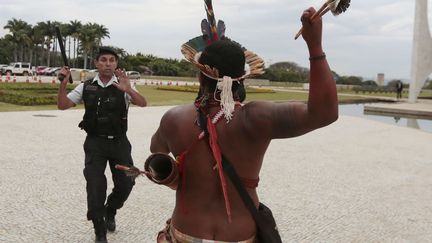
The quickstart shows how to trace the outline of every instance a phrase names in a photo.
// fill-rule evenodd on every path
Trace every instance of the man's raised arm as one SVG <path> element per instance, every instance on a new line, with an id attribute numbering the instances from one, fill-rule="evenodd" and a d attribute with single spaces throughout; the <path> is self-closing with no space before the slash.
<path id="1" fill-rule="evenodd" d="M 61 74 L 63 78 L 64 77 L 60 84 L 59 91 L 58 89 L 57 105 L 58 109 L 63 110 L 65 110 L 75 106 L 75 102 L 74 104 L 67 96 L 67 92 L 66 87 L 69 80 L 71 74 L 68 67 L 63 67 L 60 72 L 59 75 L 60 76 Z"/>

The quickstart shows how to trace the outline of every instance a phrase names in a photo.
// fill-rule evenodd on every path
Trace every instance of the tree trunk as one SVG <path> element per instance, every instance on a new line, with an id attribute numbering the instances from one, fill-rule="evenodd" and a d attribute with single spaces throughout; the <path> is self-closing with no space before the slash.
<path id="1" fill-rule="evenodd" d="M 24 48 L 22 44 L 20 47 L 19 58 L 20 62 L 24 62 L 23 58 L 24 54 Z"/>
<path id="2" fill-rule="evenodd" d="M 70 61 L 71 58 L 71 36 L 66 37 L 68 38 L 68 57 Z"/>
<path id="3" fill-rule="evenodd" d="M 74 45 L 73 43 L 74 47 L 73 45 L 74 48 L 73 53 L 74 57 L 73 61 L 74 59 L 73 63 L 73 67 L 76 68 L 76 57 L 77 57 L 76 53 L 77 55 L 76 51 L 77 53 L 76 46 L 76 41 L 77 43 L 76 38 L 74 38 Z"/>
<path id="4" fill-rule="evenodd" d="M 28 59 L 30 63 L 34 63 L 35 65 L 35 62 L 33 62 L 33 48 L 29 48 L 29 58 Z"/>
<path id="5" fill-rule="evenodd" d="M 43 42 L 41 45 L 40 52 L 39 64 L 42 66 L 43 66 L 45 58 L 45 50 Z"/>
<path id="6" fill-rule="evenodd" d="M 84 56 L 83 54 L 84 62 L 84 67 L 82 68 L 87 69 L 87 50 L 84 50 Z"/>
<path id="7" fill-rule="evenodd" d="M 50 64 L 50 60 L 51 54 L 50 56 L 51 52 L 51 47 L 48 43 L 47 50 L 47 65 L 49 68 Z"/>
<path id="8" fill-rule="evenodd" d="M 18 47 L 14 47 L 14 62 L 17 62 L 18 60 Z"/>
<path id="9" fill-rule="evenodd" d="M 54 51 L 53 55 L 54 53 L 53 60 L 53 66 L 56 66 L 57 64 L 57 53 L 58 55 L 57 50 L 57 45 L 58 45 L 56 40 L 55 38 L 53 45 L 53 53 Z"/>

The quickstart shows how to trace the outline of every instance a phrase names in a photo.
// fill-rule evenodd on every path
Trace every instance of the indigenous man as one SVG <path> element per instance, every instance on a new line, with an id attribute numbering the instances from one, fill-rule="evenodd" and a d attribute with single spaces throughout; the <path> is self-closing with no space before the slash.
<path id="1" fill-rule="evenodd" d="M 223 36 L 224 26 L 211 26 L 207 28 L 205 19 L 202 26 L 204 35 L 200 37 L 207 45 L 201 53 L 195 44 L 200 41 L 196 38 L 182 46 L 182 51 L 188 60 L 200 69 L 200 90 L 199 95 L 193 104 L 175 107 L 166 112 L 162 118 L 158 129 L 152 138 L 150 149 L 154 154 L 149 157 L 145 166 L 152 180 L 176 189 L 176 203 L 171 219 L 167 221 L 167 227 L 158 234 L 157 242 L 256 242 L 257 227 L 255 222 L 229 178 L 225 176 L 220 163 L 221 153 L 230 161 L 257 207 L 259 203 L 259 198 L 256 192 L 264 155 L 272 139 L 295 137 L 330 124 L 338 119 L 338 105 L 336 87 L 321 44 L 322 34 L 322 21 L 320 17 L 312 23 L 310 18 L 316 11 L 311 8 L 304 11 L 301 18 L 303 26 L 303 37 L 308 47 L 310 58 L 310 91 L 307 103 L 297 102 L 276 103 L 260 101 L 250 102 L 244 105 L 240 103 L 244 97 L 243 80 L 250 75 L 262 73 L 263 64 L 261 59 Z M 153 159 L 159 155 L 173 153 L 176 158 L 173 169 L 178 169 L 178 177 L 175 171 L 165 174 Z M 245 63 L 249 64 L 249 70 L 245 72 Z M 213 36 L 219 36 L 216 40 L 211 41 Z"/>
<path id="2" fill-rule="evenodd" d="M 129 103 L 142 107 L 146 106 L 146 99 L 137 92 L 130 82 L 124 71 L 117 69 L 118 55 L 111 47 L 100 47 L 95 60 L 95 65 L 98 71 L 97 76 L 80 84 L 70 93 L 66 94 L 67 81 L 69 80 L 70 72 L 68 67 L 63 67 L 60 73 L 63 77 L 58 93 L 58 108 L 62 110 L 70 108 L 83 101 L 85 109 L 83 120 L 78 126 L 88 133 L 84 144 L 85 160 L 84 176 L 87 182 L 87 202 L 88 206 L 87 219 L 93 221 L 96 238 L 95 242 L 107 242 L 106 234 L 107 229 L 112 232 L 116 229 L 115 219 L 116 211 L 123 206 L 129 195 L 134 184 L 134 180 L 114 168 L 116 164 L 132 166 L 133 162 L 131 155 L 131 145 L 126 135 L 127 127 L 127 118 Z M 111 170 L 114 187 L 112 193 L 106 198 L 107 182 L 104 172 L 108 161 Z"/>

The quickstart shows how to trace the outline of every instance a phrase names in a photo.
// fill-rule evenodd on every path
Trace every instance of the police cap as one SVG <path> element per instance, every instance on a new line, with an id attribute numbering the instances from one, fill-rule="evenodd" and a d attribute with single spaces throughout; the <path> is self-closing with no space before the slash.
<path id="1" fill-rule="evenodd" d="M 109 54 L 114 55 L 117 60 L 119 59 L 119 56 L 118 55 L 113 48 L 105 46 L 101 46 L 101 48 L 100 46 L 97 54 L 96 57 L 97 60 L 101 55 Z"/>

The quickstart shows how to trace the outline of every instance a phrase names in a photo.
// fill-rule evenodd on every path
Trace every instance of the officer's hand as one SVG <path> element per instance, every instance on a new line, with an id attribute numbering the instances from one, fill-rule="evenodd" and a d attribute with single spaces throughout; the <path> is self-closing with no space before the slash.
<path id="1" fill-rule="evenodd" d="M 132 89 L 131 86 L 129 78 L 128 78 L 124 69 L 116 69 L 115 72 L 114 72 L 117 77 L 118 81 L 118 85 L 117 83 L 113 83 L 114 86 L 123 91 L 127 93 Z"/>
<path id="2" fill-rule="evenodd" d="M 59 79 L 61 83 L 67 83 L 69 81 L 71 73 L 68 66 L 64 66 L 60 71 L 58 75 L 58 79 Z"/>

